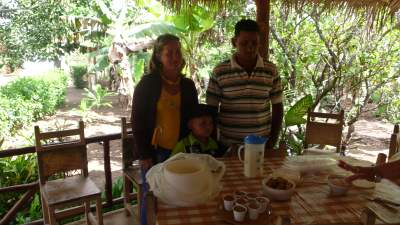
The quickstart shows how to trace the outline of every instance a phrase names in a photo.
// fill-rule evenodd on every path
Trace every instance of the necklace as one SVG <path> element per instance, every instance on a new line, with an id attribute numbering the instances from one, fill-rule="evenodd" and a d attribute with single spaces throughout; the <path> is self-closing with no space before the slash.
<path id="1" fill-rule="evenodd" d="M 176 85 L 180 84 L 181 78 L 180 76 L 178 77 L 176 81 L 171 81 L 166 78 L 165 77 L 161 75 L 162 80 L 168 84 L 169 85 Z"/>

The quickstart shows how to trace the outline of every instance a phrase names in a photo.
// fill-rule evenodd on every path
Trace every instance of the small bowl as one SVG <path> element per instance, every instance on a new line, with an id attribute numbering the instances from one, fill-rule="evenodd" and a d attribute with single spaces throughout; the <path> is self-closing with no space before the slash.
<path id="1" fill-rule="evenodd" d="M 346 176 L 336 175 L 329 175 L 328 178 L 328 184 L 330 188 L 331 194 L 333 196 L 341 196 L 346 194 L 350 187 L 350 184 L 345 181 Z"/>
<path id="2" fill-rule="evenodd" d="M 274 200 L 281 201 L 285 201 L 289 200 L 294 193 L 296 185 L 292 180 L 286 178 L 278 177 L 274 177 L 272 176 L 262 180 L 262 191 L 269 199 Z M 266 184 L 272 179 L 281 179 L 287 182 L 287 184 L 291 186 L 287 189 L 281 189 L 272 187 Z"/>

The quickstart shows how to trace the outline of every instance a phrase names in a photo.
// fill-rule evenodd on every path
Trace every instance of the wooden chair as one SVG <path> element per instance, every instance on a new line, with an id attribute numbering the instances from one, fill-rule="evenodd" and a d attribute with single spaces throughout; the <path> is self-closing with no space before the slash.
<path id="1" fill-rule="evenodd" d="M 389 150 L 389 159 L 394 155 L 400 151 L 400 140 L 399 125 L 397 124 L 394 126 L 394 130 L 392 135 L 391 136 Z"/>
<path id="2" fill-rule="evenodd" d="M 339 114 L 313 112 L 309 109 L 308 111 L 306 127 L 305 139 L 304 144 L 304 148 L 307 149 L 309 144 L 319 144 L 335 146 L 336 148 L 336 152 L 341 152 L 342 148 L 342 133 L 344 122 L 344 110 L 341 110 Z M 334 122 L 330 121 L 334 120 Z"/>
<path id="3" fill-rule="evenodd" d="M 34 127 L 35 133 L 36 149 L 39 174 L 40 190 L 42 202 L 43 216 L 45 224 L 56 225 L 55 209 L 68 206 L 72 203 L 84 203 L 85 207 L 85 212 L 87 224 L 97 225 L 103 225 L 102 207 L 101 192 L 88 176 L 87 157 L 86 141 L 84 135 L 84 124 L 80 120 L 78 129 L 74 129 L 61 131 L 47 132 L 41 132 L 38 126 Z M 90 211 L 90 200 L 96 201 L 97 221 L 94 215 Z M 57 139 L 60 141 L 55 144 L 46 144 L 42 145 L 42 141 L 48 140 Z M 78 140 L 74 141 L 62 141 L 71 136 L 79 136 Z M 80 175 L 69 176 L 65 175 L 72 172 L 80 171 Z M 63 175 L 65 178 L 58 178 Z"/>
<path id="4" fill-rule="evenodd" d="M 132 124 L 127 121 L 124 116 L 121 120 L 121 129 L 122 127 L 121 136 L 122 143 L 123 175 L 123 179 L 124 187 L 123 191 L 124 201 L 124 206 L 126 215 L 134 215 L 134 213 L 130 203 L 132 199 L 131 197 L 132 185 L 134 185 L 137 191 L 138 217 L 140 221 L 140 201 L 142 193 L 142 183 L 141 172 L 140 167 L 138 163 L 137 157 L 132 150 L 132 146 L 134 143 L 132 133 Z"/>
<path id="5" fill-rule="evenodd" d="M 148 191 L 145 197 L 146 205 L 146 211 L 147 221 L 147 225 L 156 225 L 157 222 L 156 221 L 157 203 L 157 199 L 151 191 Z"/>

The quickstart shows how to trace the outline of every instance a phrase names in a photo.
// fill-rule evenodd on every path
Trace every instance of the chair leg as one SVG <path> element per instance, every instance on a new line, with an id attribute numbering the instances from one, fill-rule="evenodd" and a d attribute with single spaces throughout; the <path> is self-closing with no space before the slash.
<path id="1" fill-rule="evenodd" d="M 56 225 L 55 212 L 55 208 L 50 206 L 48 208 L 49 212 L 48 210 L 49 218 L 49 225 Z"/>
<path id="2" fill-rule="evenodd" d="M 157 208 L 156 203 L 156 199 L 152 192 L 150 190 L 146 195 L 145 197 L 146 207 L 147 224 L 150 225 L 156 225 L 156 212 Z"/>
<path id="3" fill-rule="evenodd" d="M 365 208 L 362 212 L 361 216 L 361 220 L 363 225 L 375 225 L 376 220 L 376 216 L 374 212 L 368 208 Z"/>
<path id="4" fill-rule="evenodd" d="M 139 222 L 141 219 L 140 220 L 141 213 L 141 201 L 143 197 L 142 194 L 143 196 L 142 188 L 142 184 L 141 186 L 140 184 L 136 186 L 137 192 L 137 202 L 138 216 Z"/>
<path id="5" fill-rule="evenodd" d="M 85 201 L 85 210 L 86 224 L 89 224 L 87 225 L 91 224 L 89 217 L 90 209 L 90 201 Z"/>
<path id="6" fill-rule="evenodd" d="M 96 210 L 98 225 L 103 225 L 103 221 L 102 206 L 102 202 L 101 197 L 98 197 L 96 200 Z"/>
<path id="7" fill-rule="evenodd" d="M 41 201 L 42 207 L 42 211 L 44 222 L 44 224 L 49 224 L 49 209 L 47 203 L 41 193 Z"/>
<path id="8" fill-rule="evenodd" d="M 123 191 L 124 203 L 124 209 L 126 216 L 130 216 L 130 210 L 128 208 L 130 205 L 131 200 L 130 197 L 130 193 L 132 189 L 132 184 L 130 180 L 124 175 L 123 177 L 124 187 Z"/>

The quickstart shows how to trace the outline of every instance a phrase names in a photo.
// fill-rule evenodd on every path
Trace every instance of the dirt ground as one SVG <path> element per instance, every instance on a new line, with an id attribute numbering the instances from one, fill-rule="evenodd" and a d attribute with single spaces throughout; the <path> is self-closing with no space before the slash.
<path id="1" fill-rule="evenodd" d="M 393 130 L 393 125 L 385 122 L 379 121 L 372 117 L 362 118 L 355 124 L 355 130 L 350 141 L 348 148 L 350 156 L 374 162 L 378 153 L 382 152 L 387 154 L 389 145 L 390 136 Z M 108 100 L 112 101 L 112 108 L 103 108 L 96 110 L 91 114 L 92 122 L 86 124 L 85 133 L 85 137 L 115 133 L 120 132 L 120 117 L 130 117 L 130 110 L 122 108 L 118 101 L 118 96 L 107 97 Z M 33 125 L 38 125 L 43 128 L 49 127 L 53 129 L 58 126 L 64 128 L 75 127 L 80 118 L 79 113 L 72 109 L 79 108 L 79 103 L 83 95 L 83 90 L 70 87 L 68 91 L 65 105 L 54 115 L 37 122 Z M 104 176 L 103 147 L 99 144 L 90 144 L 88 147 L 88 153 L 90 177 L 94 180 L 96 184 L 104 189 Z M 111 141 L 111 166 L 113 182 L 121 175 L 122 157 L 120 141 Z"/>

